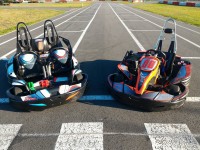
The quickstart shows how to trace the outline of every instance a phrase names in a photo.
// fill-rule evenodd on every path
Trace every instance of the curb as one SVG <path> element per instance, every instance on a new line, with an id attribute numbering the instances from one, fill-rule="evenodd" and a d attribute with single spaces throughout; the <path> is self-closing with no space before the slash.
<path id="1" fill-rule="evenodd" d="M 170 1 L 160 0 L 159 3 L 161 4 L 165 4 L 174 5 L 183 6 L 196 7 L 200 7 L 200 2 L 194 3 L 196 2 L 184 2 Z"/>

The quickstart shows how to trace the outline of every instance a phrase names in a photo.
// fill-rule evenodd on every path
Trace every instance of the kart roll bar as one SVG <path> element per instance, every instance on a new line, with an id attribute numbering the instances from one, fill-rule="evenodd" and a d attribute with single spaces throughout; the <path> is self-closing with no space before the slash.
<path id="1" fill-rule="evenodd" d="M 17 25 L 17 34 L 16 32 L 17 36 L 17 52 L 31 51 L 32 49 L 31 43 L 32 41 L 32 37 L 28 29 L 28 28 L 24 22 L 19 22 Z"/>
<path id="2" fill-rule="evenodd" d="M 176 30 L 176 23 L 174 19 L 170 18 L 166 20 L 160 34 L 156 43 L 154 46 L 154 48 L 155 50 L 162 51 L 162 44 L 165 39 L 165 34 L 169 34 L 173 35 L 171 37 L 171 41 L 168 51 L 169 53 L 173 53 L 176 54 L 177 48 Z M 167 26 L 169 23 L 170 22 L 174 24 L 174 28 L 168 28 Z"/>
<path id="3" fill-rule="evenodd" d="M 46 20 L 44 24 L 44 39 L 47 39 L 49 44 L 52 46 L 50 47 L 54 47 L 56 45 L 62 47 L 62 45 L 60 45 L 60 38 L 68 48 L 70 56 L 72 56 L 73 53 L 71 45 L 69 40 L 63 37 L 59 36 L 56 30 L 54 23 L 50 20 Z"/>
<path id="4" fill-rule="evenodd" d="M 59 37 L 54 25 L 52 21 L 50 20 L 46 20 L 44 24 L 44 39 L 47 39 L 48 43 L 53 47 L 54 46 L 58 43 Z"/>

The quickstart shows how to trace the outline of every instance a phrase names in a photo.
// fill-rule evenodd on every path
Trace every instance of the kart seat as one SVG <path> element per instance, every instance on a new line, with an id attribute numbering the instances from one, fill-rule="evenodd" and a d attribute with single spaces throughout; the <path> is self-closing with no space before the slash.
<path id="1" fill-rule="evenodd" d="M 41 64 L 39 63 L 38 59 L 38 55 L 33 52 L 29 51 L 25 52 L 18 53 L 14 56 L 13 65 L 14 71 L 16 75 L 17 75 L 19 79 L 22 79 L 26 81 L 32 81 L 39 80 L 43 79 L 43 68 Z"/>
<path id="2" fill-rule="evenodd" d="M 171 76 L 173 69 L 174 62 L 176 55 L 174 52 L 174 41 L 172 41 L 170 45 L 169 49 L 166 55 L 166 61 L 165 72 L 166 76 Z"/>

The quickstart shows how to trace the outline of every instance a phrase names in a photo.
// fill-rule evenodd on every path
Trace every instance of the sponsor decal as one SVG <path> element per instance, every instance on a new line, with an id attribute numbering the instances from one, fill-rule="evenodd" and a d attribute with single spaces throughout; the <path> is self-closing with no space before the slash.
<path id="1" fill-rule="evenodd" d="M 21 97 L 22 101 L 33 101 L 38 99 L 35 97 L 28 96 L 25 96 Z"/>
<path id="2" fill-rule="evenodd" d="M 68 97 L 67 98 L 66 100 L 68 101 L 69 100 L 77 95 L 78 95 L 79 92 L 77 92 L 73 94 Z"/>

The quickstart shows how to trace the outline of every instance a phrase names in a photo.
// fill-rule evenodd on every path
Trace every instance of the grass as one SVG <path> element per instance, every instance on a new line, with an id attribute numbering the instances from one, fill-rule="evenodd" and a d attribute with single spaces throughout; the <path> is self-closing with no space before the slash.
<path id="1" fill-rule="evenodd" d="M 13 3 L 12 2 L 11 7 L 60 7 L 64 8 L 62 7 L 69 8 L 79 8 L 88 6 L 92 4 L 92 2 L 70 2 L 66 3 L 18 3 L 20 4 Z"/>
<path id="2" fill-rule="evenodd" d="M 25 22 L 28 25 L 38 22 L 51 17 L 64 13 L 64 11 L 48 10 L 29 9 L 0 9 L 0 35 L 7 33 L 16 29 L 16 24 L 21 21 Z"/>
<path id="3" fill-rule="evenodd" d="M 134 4 L 133 7 L 136 8 L 151 12 L 167 17 L 170 17 L 183 22 L 188 23 L 193 25 L 198 26 L 200 27 L 200 8 L 196 7 L 178 6 L 169 5 L 163 4 L 150 4 L 141 3 L 137 4 Z"/>
<path id="4" fill-rule="evenodd" d="M 0 9 L 0 35 L 7 33 L 16 29 L 16 24 L 21 21 L 25 22 L 28 25 L 30 25 L 43 20 L 46 19 L 50 18 L 57 15 L 64 13 L 64 11 L 58 10 L 52 10 L 50 9 L 54 7 L 69 8 L 77 8 L 84 7 L 88 6 L 92 4 L 92 2 L 71 2 L 67 3 L 27 3 L 11 4 L 11 6 L 7 7 L 3 7 L 3 5 Z M 37 8 L 50 8 L 48 9 L 35 9 Z M 24 8 L 22 9 L 18 9 L 15 7 Z M 31 9 L 27 8 L 30 7 Z"/>

